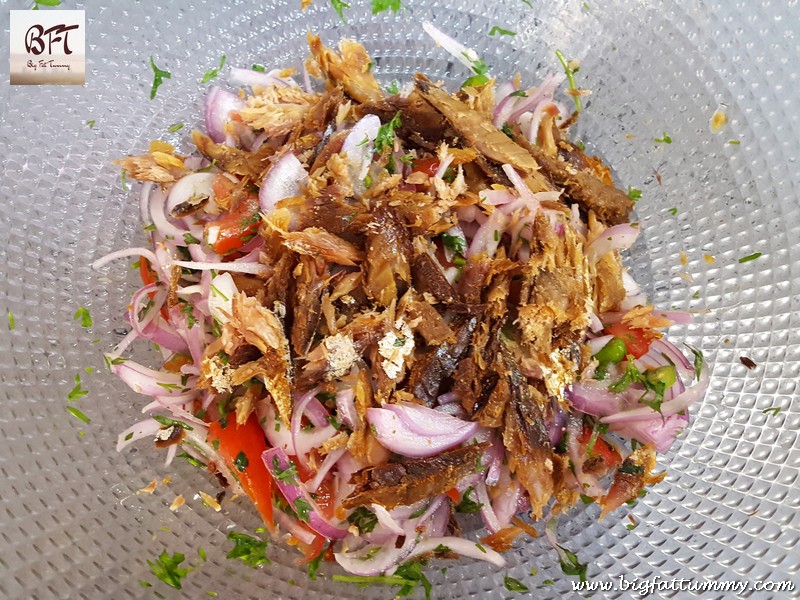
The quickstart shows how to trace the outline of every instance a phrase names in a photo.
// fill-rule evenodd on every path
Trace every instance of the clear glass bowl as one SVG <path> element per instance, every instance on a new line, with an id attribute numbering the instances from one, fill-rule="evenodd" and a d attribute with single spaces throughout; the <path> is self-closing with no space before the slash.
<path id="1" fill-rule="evenodd" d="M 87 86 L 0 86 L 0 197 L 2 201 L 0 308 L 14 313 L 16 328 L 0 335 L 2 473 L 0 591 L 3 598 L 153 597 L 139 582 L 149 579 L 166 598 L 202 598 L 210 590 L 225 598 L 300 598 L 393 597 L 392 589 L 361 589 L 332 582 L 333 565 L 323 565 L 324 576 L 311 583 L 285 547 L 271 547 L 272 564 L 256 571 L 225 558 L 228 528 L 252 531 L 259 521 L 245 501 L 226 503 L 221 514 L 202 506 L 195 492 L 215 490 L 202 473 L 182 461 L 166 471 L 162 455 L 145 442 L 120 455 L 113 450 L 117 433 L 135 420 L 142 401 L 103 368 L 102 354 L 127 331 L 122 316 L 137 275 L 122 262 L 96 274 L 87 265 L 107 252 L 142 243 L 134 191 L 125 192 L 111 159 L 146 148 L 150 138 L 166 139 L 186 150 L 189 129 L 202 123 L 203 74 L 225 54 L 229 65 L 301 66 L 307 29 L 319 32 L 329 44 L 346 35 L 361 40 L 376 60 L 375 71 L 384 83 L 421 71 L 452 83 L 468 76 L 424 35 L 420 23 L 427 18 L 478 51 L 498 77 L 521 72 L 527 82 L 559 68 L 554 51 L 582 60 L 578 84 L 591 90 L 577 136 L 614 166 L 620 185 L 643 190 L 636 212 L 644 233 L 629 260 L 657 307 L 699 310 L 695 324 L 673 330 L 673 335 L 704 349 L 714 368 L 708 397 L 692 410 L 693 424 L 662 462 L 670 476 L 629 511 L 640 524 L 629 532 L 625 509 L 597 522 L 597 506 L 581 507 L 561 522 L 560 539 L 587 563 L 592 581 L 618 581 L 618 577 L 735 581 L 792 580 L 797 588 L 782 594 L 746 592 L 742 596 L 799 598 L 800 515 L 797 383 L 800 372 L 800 280 L 795 266 L 800 256 L 798 73 L 800 22 L 797 0 L 750 2 L 533 0 L 420 2 L 405 0 L 401 12 L 373 15 L 363 0 L 353 1 L 344 25 L 324 0 L 301 13 L 298 0 L 173 2 L 95 2 L 87 3 Z M 509 575 L 523 581 L 537 598 L 560 598 L 572 590 L 543 540 L 519 542 L 509 554 Z M 495 598 L 516 596 L 502 587 L 503 576 L 485 564 L 464 560 L 430 569 L 436 598 Z M 201 546 L 210 557 L 188 577 L 180 593 L 154 581 L 146 564 L 165 548 L 196 564 Z M 77 374 L 88 393 L 76 403 L 93 421 L 84 425 L 65 411 Z M 172 74 L 151 102 L 149 56 Z M 720 103 L 726 104 L 730 123 L 720 135 L 711 135 L 707 121 Z M 72 319 L 79 304 L 90 308 L 95 323 L 87 331 Z M 494 24 L 517 32 L 516 36 L 488 37 Z M 178 493 L 188 500 L 175 514 L 167 508 Z M 153 479 L 161 481 L 153 494 L 135 493 Z M 690 593 L 661 590 L 654 597 L 690 597 Z M 594 593 L 596 597 L 629 597 L 620 590 Z M 737 259 L 756 252 L 763 256 L 743 265 Z M 739 361 L 744 355 L 758 364 L 751 371 Z M 166 131 L 175 122 L 188 125 L 174 134 Z M 8 34 L 3 33 L 0 54 L 7 54 Z M 666 131 L 672 144 L 654 143 Z M 141 346 L 137 358 L 155 358 Z M 720 591 L 702 597 L 732 597 Z M 8 10 L 0 18 L 8 31 Z"/>

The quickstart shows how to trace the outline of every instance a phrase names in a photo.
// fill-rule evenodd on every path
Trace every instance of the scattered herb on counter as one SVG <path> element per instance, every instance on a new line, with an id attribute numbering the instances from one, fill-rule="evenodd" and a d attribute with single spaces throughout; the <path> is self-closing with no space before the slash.
<path id="1" fill-rule="evenodd" d="M 150 94 L 150 100 L 154 99 L 157 93 L 158 88 L 162 85 L 164 79 L 171 79 L 171 73 L 168 71 L 160 69 L 155 65 L 153 57 L 151 55 L 150 60 L 150 65 L 154 73 L 153 83 Z"/>

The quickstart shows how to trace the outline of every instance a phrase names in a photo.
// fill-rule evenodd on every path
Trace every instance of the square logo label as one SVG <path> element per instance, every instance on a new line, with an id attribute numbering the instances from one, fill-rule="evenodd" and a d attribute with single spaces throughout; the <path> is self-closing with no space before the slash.
<path id="1" fill-rule="evenodd" d="M 15 85 L 83 85 L 85 81 L 85 10 L 10 10 L 10 84 Z"/>

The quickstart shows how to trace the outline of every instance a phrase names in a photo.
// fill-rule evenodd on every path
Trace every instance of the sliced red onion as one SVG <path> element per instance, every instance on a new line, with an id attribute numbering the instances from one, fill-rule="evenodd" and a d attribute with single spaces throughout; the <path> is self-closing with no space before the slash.
<path id="1" fill-rule="evenodd" d="M 290 85 L 287 81 L 274 75 L 273 72 L 268 73 L 235 67 L 231 67 L 228 81 L 231 85 L 240 86 L 257 86 L 268 87 L 272 86 L 287 87 Z"/>
<path id="2" fill-rule="evenodd" d="M 491 189 L 486 190 L 482 190 L 479 194 L 483 204 L 498 206 L 509 204 L 517 200 L 517 197 L 512 194 L 508 189 L 497 190 Z M 469 209 L 476 211 L 480 209 L 475 205 L 467 207 L 460 207 L 458 211 Z M 459 217 L 462 218 L 461 216 L 462 212 L 459 212 Z"/>
<path id="3" fill-rule="evenodd" d="M 302 542 L 308 545 L 314 542 L 317 536 L 312 532 L 305 528 L 300 526 L 294 519 L 280 510 L 276 510 L 272 512 L 278 525 Z"/>
<path id="4" fill-rule="evenodd" d="M 688 311 L 676 310 L 654 310 L 652 313 L 653 316 L 664 318 L 672 321 L 677 324 L 690 324 L 694 322 L 694 314 Z"/>
<path id="5" fill-rule="evenodd" d="M 575 231 L 585 238 L 588 232 L 588 228 L 581 218 L 579 209 L 578 205 L 574 203 L 570 205 L 570 223 Z"/>
<path id="6" fill-rule="evenodd" d="M 560 402 L 557 401 L 552 403 L 553 416 L 553 420 L 546 424 L 549 439 L 553 447 L 557 446 L 563 438 L 566 429 L 566 425 L 568 414 L 561 406 Z M 568 398 L 569 396 L 569 389 L 568 391 Z"/>
<path id="7" fill-rule="evenodd" d="M 473 494 L 472 498 L 477 502 L 482 505 L 480 509 L 480 514 L 487 529 L 493 533 L 499 530 L 501 526 L 494 511 L 486 489 L 484 481 L 480 481 L 473 487 Z"/>
<path id="8" fill-rule="evenodd" d="M 499 209 L 495 209 L 489 218 L 482 224 L 473 237 L 471 244 L 467 251 L 467 258 L 482 253 L 486 253 L 487 257 L 492 258 L 496 252 L 505 229 L 510 219 Z"/>
<path id="9" fill-rule="evenodd" d="M 663 402 L 658 412 L 647 406 L 632 409 L 605 416 L 601 420 L 606 423 L 627 423 L 652 420 L 656 418 L 661 419 L 685 411 L 694 403 L 703 398 L 708 387 L 710 376 L 708 366 L 703 362 L 699 381 L 671 400 Z"/>
<path id="10" fill-rule="evenodd" d="M 355 389 L 348 387 L 337 391 L 336 396 L 336 410 L 339 421 L 348 427 L 352 429 L 358 421 L 358 416 L 355 404 Z"/>
<path id="11" fill-rule="evenodd" d="M 374 429 L 376 437 L 384 447 L 403 456 L 416 457 L 429 457 L 459 445 L 471 437 L 478 429 L 478 424 L 464 421 L 422 406 L 410 405 L 388 405 L 384 408 L 368 408 L 367 413 L 367 420 Z"/>
<path id="12" fill-rule="evenodd" d="M 629 223 L 623 223 L 609 228 L 602 232 L 596 239 L 586 246 L 586 255 L 590 262 L 594 264 L 608 252 L 615 250 L 627 249 L 631 247 L 637 238 L 640 232 L 638 227 L 636 228 Z"/>
<path id="13" fill-rule="evenodd" d="M 296 482 L 289 482 L 282 478 L 277 477 L 276 469 L 285 470 L 289 468 L 291 462 L 285 452 L 280 448 L 270 448 L 262 453 L 262 460 L 272 476 L 275 483 L 290 506 L 294 506 L 296 501 L 301 498 L 311 507 L 308 513 L 308 526 L 321 535 L 332 540 L 342 539 L 347 536 L 347 529 L 334 525 L 321 516 L 318 506 L 308 492 Z"/>
<path id="14" fill-rule="evenodd" d="M 161 424 L 151 418 L 147 418 L 132 425 L 120 433 L 117 440 L 116 451 L 121 451 L 129 445 L 141 439 L 155 435 L 161 427 Z"/>
<path id="15" fill-rule="evenodd" d="M 434 174 L 434 178 L 442 178 L 447 170 L 453 162 L 454 158 L 453 154 L 449 152 L 445 152 L 445 156 L 444 159 L 440 160 L 439 166 Z"/>
<path id="16" fill-rule="evenodd" d="M 168 447 L 167 450 L 164 466 L 170 466 L 175 457 L 177 453 L 178 448 L 179 444 L 173 444 Z"/>
<path id="17" fill-rule="evenodd" d="M 441 405 L 433 409 L 439 412 L 461 419 L 466 419 L 467 415 L 466 411 L 460 404 L 456 402 L 452 402 L 452 403 Z"/>
<path id="18" fill-rule="evenodd" d="M 317 471 L 312 479 L 304 483 L 305 488 L 311 493 L 316 492 L 324 479 L 337 462 L 347 450 L 344 446 L 332 451 L 327 454 L 324 461 Z"/>
<path id="19" fill-rule="evenodd" d="M 222 324 L 228 323 L 233 311 L 232 306 L 232 301 L 238 289 L 232 277 L 229 273 L 220 273 L 215 278 L 212 274 L 212 279 L 210 283 L 210 293 L 207 299 L 209 311 L 212 317 L 216 319 Z"/>
<path id="20" fill-rule="evenodd" d="M 155 184 L 149 181 L 143 183 L 140 193 L 140 221 L 143 225 L 150 223 L 149 212 L 150 194 Z"/>
<path id="21" fill-rule="evenodd" d="M 166 299 L 166 291 L 160 288 L 157 282 L 144 286 L 135 292 L 129 305 L 127 317 L 136 332 L 141 336 L 145 327 L 154 320 L 155 316 L 159 313 L 161 306 Z M 144 316 L 140 321 L 138 317 L 139 313 L 147 304 L 150 293 L 154 294 L 153 301 L 153 306 L 147 310 Z"/>
<path id="22" fill-rule="evenodd" d="M 357 551 L 349 551 L 335 552 L 334 556 L 337 563 L 343 567 L 346 571 L 355 575 L 366 576 L 375 576 L 385 572 L 403 561 L 415 546 L 416 542 L 415 535 L 407 535 L 400 549 L 395 547 L 398 536 L 394 536 L 385 544 L 378 546 L 379 550 L 375 551 L 376 546 L 370 544 Z M 345 543 L 345 549 L 349 544 Z"/>
<path id="23" fill-rule="evenodd" d="M 520 500 L 523 496 L 523 489 L 519 482 L 511 479 L 507 474 L 501 479 L 499 487 L 501 491 L 495 498 L 492 504 L 492 509 L 496 518 L 496 526 L 498 531 L 509 525 L 513 516 L 517 514 Z M 508 467 L 503 467 L 506 471 Z"/>
<path id="24" fill-rule="evenodd" d="M 556 73 L 545 76 L 538 88 L 532 88 L 527 91 L 528 96 L 517 98 L 518 102 L 514 104 L 513 109 L 506 120 L 509 122 L 514 122 L 524 113 L 530 111 L 535 111 L 536 108 L 552 101 L 554 93 L 563 82 L 566 77 L 564 73 Z"/>
<path id="25" fill-rule="evenodd" d="M 459 395 L 455 392 L 448 392 L 437 397 L 437 403 L 440 405 L 448 404 L 459 401 Z"/>
<path id="26" fill-rule="evenodd" d="M 215 206 L 214 200 L 213 183 L 218 175 L 214 173 L 207 173 L 192 173 L 185 176 L 180 179 L 171 187 L 168 195 L 164 212 L 171 216 L 176 207 L 187 203 L 196 202 L 206 199 Z M 204 210 L 213 214 L 214 211 L 204 207 Z"/>
<path id="27" fill-rule="evenodd" d="M 587 343 L 590 349 L 592 355 L 594 355 L 598 352 L 615 337 L 612 335 L 605 335 L 589 340 Z"/>
<path id="28" fill-rule="evenodd" d="M 668 357 L 671 363 L 675 365 L 681 375 L 689 377 L 693 377 L 695 373 L 694 367 L 686 356 L 676 346 L 666 339 L 656 339 L 651 342 L 649 354 L 656 353 L 664 355 Z"/>
<path id="29" fill-rule="evenodd" d="M 369 508 L 374 512 L 377 517 L 379 524 L 393 533 L 399 535 L 404 535 L 404 530 L 394 519 L 384 507 L 378 504 L 372 503 Z"/>
<path id="30" fill-rule="evenodd" d="M 622 275 L 622 280 L 623 286 L 626 292 L 626 296 L 620 304 L 620 310 L 626 312 L 638 306 L 645 306 L 647 303 L 647 296 L 638 284 L 629 274 L 627 270 L 623 270 Z"/>
<path id="31" fill-rule="evenodd" d="M 444 545 L 453 552 L 461 556 L 485 561 L 490 563 L 501 569 L 506 567 L 507 563 L 504 557 L 489 547 L 481 546 L 470 540 L 463 538 L 448 536 L 442 537 L 432 537 L 422 541 L 405 557 L 408 559 L 434 551 L 439 545 Z"/>
<path id="32" fill-rule="evenodd" d="M 480 58 L 476 52 L 460 43 L 437 28 L 433 24 L 428 21 L 424 21 L 422 25 L 424 31 L 433 38 L 437 45 L 441 47 L 462 64 L 472 71 L 475 64 Z"/>
<path id="33" fill-rule="evenodd" d="M 182 384 L 180 375 L 161 372 L 152 370 L 130 360 L 128 360 L 120 364 L 112 365 L 110 370 L 134 391 L 141 394 L 153 396 L 171 395 L 178 392 L 191 385 L 187 382 L 186 387 Z"/>
<path id="34" fill-rule="evenodd" d="M 264 276 L 270 275 L 271 270 L 269 266 L 259 263 L 241 263 L 236 261 L 226 262 L 209 262 L 209 263 L 189 261 L 171 261 L 170 266 L 178 266 L 192 270 L 199 270 L 203 271 L 210 270 L 236 272 Z"/>
<path id="35" fill-rule="evenodd" d="M 652 443 L 659 453 L 667 452 L 675 441 L 677 436 L 689 425 L 689 416 L 684 414 L 674 414 L 663 419 L 659 416 L 646 421 L 640 421 L 611 424 L 608 430 L 627 439 L 635 439 L 643 443 Z"/>
<path id="36" fill-rule="evenodd" d="M 343 454 L 336 464 L 336 471 L 334 474 L 334 505 L 339 506 L 344 499 L 355 489 L 355 484 L 350 483 L 353 474 L 360 470 L 365 466 L 359 461 L 355 459 L 349 451 Z"/>
<path id="37" fill-rule="evenodd" d="M 305 453 L 298 452 L 297 442 L 301 429 L 302 418 L 307 406 L 315 397 L 319 390 L 317 386 L 303 395 L 299 399 L 295 398 L 291 418 L 291 427 L 293 454 L 298 460 L 303 467 L 308 466 L 305 457 Z"/>
<path id="38" fill-rule="evenodd" d="M 155 254 L 151 250 L 140 247 L 131 248 L 112 252 L 95 261 L 91 265 L 92 269 L 97 270 L 114 260 L 134 256 L 138 256 L 146 258 L 154 268 L 158 269 L 159 264 Z"/>
<path id="39" fill-rule="evenodd" d="M 244 101 L 236 95 L 230 92 L 223 90 L 216 86 L 210 88 L 206 97 L 205 108 L 205 123 L 208 134 L 214 142 L 221 143 L 226 140 L 225 123 L 230 120 L 230 116 L 232 112 L 240 110 L 245 107 Z"/>
<path id="40" fill-rule="evenodd" d="M 367 175 L 374 151 L 374 143 L 381 125 L 380 118 L 370 114 L 357 121 L 345 139 L 340 152 L 348 167 L 354 188 L 363 188 L 363 181 Z"/>
<path id="41" fill-rule="evenodd" d="M 264 215 L 268 215 L 274 210 L 277 203 L 283 199 L 298 196 L 308 180 L 308 175 L 305 169 L 295 155 L 290 152 L 286 152 L 274 163 L 265 176 L 260 185 L 259 196 L 260 207 Z"/>
<path id="42" fill-rule="evenodd" d="M 308 403 L 308 404 L 305 410 L 305 415 L 315 427 L 323 427 L 329 425 L 331 417 L 324 405 L 315 397 Z"/>
<path id="43" fill-rule="evenodd" d="M 520 198 L 524 200 L 526 206 L 529 210 L 531 215 L 535 215 L 540 207 L 540 199 L 542 199 L 541 193 L 548 194 L 548 198 L 554 195 L 556 199 L 560 196 L 560 192 L 542 192 L 539 194 L 534 194 L 529 188 L 522 178 L 510 164 L 503 164 L 502 168 L 504 172 L 514 186 L 518 193 Z"/>
<path id="44" fill-rule="evenodd" d="M 450 520 L 451 512 L 451 503 L 447 502 L 442 502 L 430 516 L 430 522 L 425 532 L 426 536 L 435 537 L 445 535 Z"/>
<path id="45" fill-rule="evenodd" d="M 591 381 L 583 381 L 581 382 L 574 382 L 567 390 L 567 395 L 574 407 L 587 414 L 601 417 L 617 413 L 621 410 L 621 402 L 624 398 L 619 395 L 609 391 L 607 383 Z"/>
<path id="46" fill-rule="evenodd" d="M 155 319 L 142 330 L 141 337 L 172 352 L 181 352 L 187 349 L 187 344 L 180 336 L 170 324 L 164 321 L 159 313 Z"/>
<path id="47" fill-rule="evenodd" d="M 500 436 L 492 435 L 491 440 L 491 445 L 484 455 L 481 463 L 487 467 L 485 482 L 487 486 L 493 486 L 497 484 L 501 475 L 502 464 L 504 452 L 504 448 Z"/>

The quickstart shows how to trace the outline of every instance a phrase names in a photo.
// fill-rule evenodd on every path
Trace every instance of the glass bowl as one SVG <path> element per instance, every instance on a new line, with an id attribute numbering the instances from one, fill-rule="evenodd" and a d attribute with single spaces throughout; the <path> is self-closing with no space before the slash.
<path id="1" fill-rule="evenodd" d="M 97 274 L 88 265 L 109 251 L 143 243 L 135 192 L 126 190 L 110 160 L 146 148 L 150 139 L 164 139 L 188 151 L 188 131 L 202 122 L 203 74 L 226 54 L 228 65 L 301 66 L 307 29 L 321 34 L 330 45 L 343 36 L 360 39 L 375 59 L 375 72 L 384 84 L 420 71 L 452 84 L 468 75 L 422 33 L 421 22 L 427 18 L 477 51 L 500 79 L 520 72 L 527 82 L 560 68 L 553 51 L 580 59 L 579 86 L 591 89 L 576 136 L 613 166 L 620 185 L 643 190 L 635 212 L 644 232 L 627 261 L 657 307 L 698 310 L 694 324 L 673 329 L 672 336 L 703 348 L 714 369 L 708 396 L 692 410 L 693 424 L 661 462 L 670 475 L 635 505 L 598 522 L 597 506 L 580 507 L 561 520 L 559 539 L 589 565 L 589 581 L 615 583 L 616 590 L 581 592 L 581 596 L 628 597 L 619 579 L 749 582 L 741 596 L 799 598 L 800 540 L 800 412 L 795 402 L 800 368 L 800 277 L 795 266 L 800 258 L 799 100 L 800 13 L 797 0 L 751 2 L 522 0 L 428 2 L 404 0 L 402 10 L 372 15 L 368 3 L 353 0 L 343 22 L 324 0 L 301 12 L 298 0 L 129 2 L 64 3 L 87 12 L 87 84 L 83 86 L 0 86 L 0 196 L 2 203 L 0 306 L 15 317 L 0 337 L 2 473 L 0 595 L 5 598 L 151 598 L 155 591 L 169 598 L 201 598 L 213 591 L 226 598 L 392 598 L 392 588 L 359 588 L 331 581 L 335 566 L 324 564 L 319 579 L 309 581 L 290 550 L 275 544 L 269 550 L 272 564 L 256 570 L 226 559 L 228 529 L 254 531 L 258 516 L 244 501 L 226 502 L 219 514 L 201 504 L 197 491 L 214 492 L 214 484 L 183 460 L 165 470 L 162 455 L 144 442 L 119 455 L 114 450 L 117 433 L 135 420 L 143 401 L 105 370 L 102 355 L 127 331 L 123 311 L 135 286 L 136 274 L 121 261 Z M 544 539 L 520 541 L 509 554 L 508 575 L 524 582 L 535 598 L 558 598 L 572 593 L 572 579 L 562 574 Z M 504 574 L 483 563 L 463 560 L 431 566 L 435 598 L 508 598 L 518 595 L 503 588 Z M 178 592 L 154 580 L 146 564 L 163 550 L 183 553 L 195 568 Z M 652 597 L 731 598 L 732 592 L 705 593 L 656 588 Z M 150 101 L 150 58 L 173 74 Z M 709 132 L 709 117 L 723 103 L 730 121 L 720 135 Z M 791 581 L 796 589 L 779 593 L 754 591 L 755 581 Z M 76 420 L 66 411 L 70 391 L 91 423 Z M 90 309 L 94 324 L 85 329 L 73 317 L 79 305 Z M 515 36 L 488 36 L 494 25 L 515 31 Z M 179 493 L 188 503 L 174 513 L 167 508 Z M 155 357 L 141 345 L 134 353 L 143 362 Z M 153 494 L 136 491 L 157 480 Z M 640 525 L 629 532 L 628 511 Z M 7 52 L 8 34 L 3 34 L 1 55 Z M 477 523 L 466 524 L 471 536 L 478 533 Z M 673 143 L 656 143 L 666 132 Z M 8 10 L 0 18 L 8 32 Z"/>

